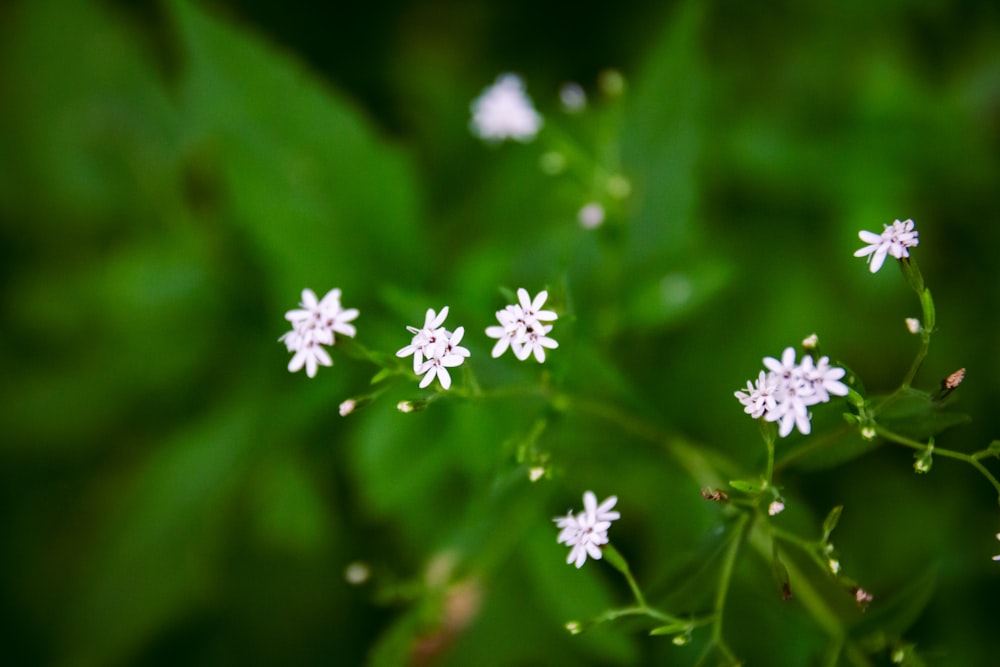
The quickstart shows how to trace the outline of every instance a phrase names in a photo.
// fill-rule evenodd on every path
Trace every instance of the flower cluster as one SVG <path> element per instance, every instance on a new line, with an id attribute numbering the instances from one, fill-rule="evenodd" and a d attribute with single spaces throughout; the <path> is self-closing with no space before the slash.
<path id="1" fill-rule="evenodd" d="M 319 365 L 332 366 L 332 360 L 323 345 L 334 346 L 336 333 L 351 337 L 355 337 L 356 329 L 350 322 L 360 315 L 357 309 L 344 309 L 340 303 L 341 289 L 335 288 L 326 293 L 320 301 L 311 289 L 303 289 L 300 308 L 288 311 L 284 317 L 292 324 L 293 329 L 279 338 L 294 355 L 288 365 L 289 371 L 296 372 L 305 366 L 308 377 L 314 377 Z"/>
<path id="2" fill-rule="evenodd" d="M 533 354 L 539 363 L 545 362 L 545 348 L 554 349 L 558 347 L 558 342 L 548 336 L 554 325 L 544 323 L 554 321 L 559 317 L 555 312 L 542 309 L 548 295 L 547 291 L 541 291 L 533 300 L 525 288 L 518 288 L 517 293 L 519 303 L 509 305 L 495 314 L 500 324 L 486 328 L 487 336 L 498 339 L 491 352 L 493 359 L 501 356 L 509 347 L 518 359 L 523 361 Z"/>
<path id="3" fill-rule="evenodd" d="M 557 526 L 561 530 L 556 541 L 570 546 L 571 550 L 567 558 L 567 563 L 573 563 L 578 568 L 582 567 L 588 555 L 595 560 L 603 558 L 600 546 L 609 543 L 607 533 L 612 521 L 620 518 L 620 514 L 612 509 L 617 501 L 617 496 L 611 496 L 598 505 L 595 493 L 588 491 L 583 494 L 584 510 L 575 515 L 569 511 L 566 516 L 553 519 Z"/>
<path id="4" fill-rule="evenodd" d="M 919 244 L 918 233 L 914 228 L 912 218 L 905 221 L 896 220 L 890 225 L 884 225 L 884 229 L 881 234 L 865 231 L 859 231 L 859 238 L 869 245 L 855 252 L 853 256 L 860 257 L 866 256 L 872 273 L 877 272 L 882 266 L 887 255 L 890 255 L 898 259 L 909 257 L 908 248 L 914 247 Z"/>
<path id="5" fill-rule="evenodd" d="M 782 438 L 788 436 L 796 425 L 802 434 L 810 433 L 810 416 L 807 408 L 815 404 L 828 402 L 831 395 L 846 396 L 849 388 L 840 381 L 847 372 L 842 368 L 830 366 L 829 357 L 823 356 L 815 363 L 811 355 L 805 355 L 799 364 L 795 363 L 796 352 L 791 346 L 784 350 L 780 360 L 768 356 L 762 360 L 768 372 L 761 371 L 755 383 L 748 382 L 745 391 L 738 391 L 734 394 L 745 407 L 743 411 L 755 418 L 763 417 L 767 422 L 779 422 L 779 433 Z"/>
<path id="6" fill-rule="evenodd" d="M 501 74 L 493 85 L 485 89 L 481 95 L 471 103 L 472 118 L 470 125 L 472 132 L 487 142 L 499 142 L 509 138 L 522 142 L 529 142 L 535 137 L 542 124 L 542 118 L 534 108 L 530 99 L 525 92 L 525 87 L 521 78 L 513 74 Z"/>
<path id="7" fill-rule="evenodd" d="M 452 384 L 448 368 L 460 366 L 470 354 L 468 349 L 459 345 L 464 334 L 464 327 L 459 327 L 452 333 L 442 326 L 449 312 L 446 305 L 438 314 L 432 309 L 428 309 L 423 327 L 419 328 L 406 326 L 413 336 L 410 344 L 397 351 L 396 355 L 400 357 L 413 356 L 413 366 L 415 374 L 424 375 L 419 386 L 425 389 L 436 377 L 443 389 L 448 390 Z"/>

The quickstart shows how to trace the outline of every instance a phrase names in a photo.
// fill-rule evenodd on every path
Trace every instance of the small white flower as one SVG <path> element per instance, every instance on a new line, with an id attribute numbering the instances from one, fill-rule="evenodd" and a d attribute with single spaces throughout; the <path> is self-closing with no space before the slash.
<path id="1" fill-rule="evenodd" d="M 605 219 L 605 212 L 604 208 L 600 203 L 594 202 L 590 202 L 582 207 L 579 211 L 577 216 L 579 224 L 586 229 L 593 229 L 602 225 Z"/>
<path id="2" fill-rule="evenodd" d="M 602 559 L 600 546 L 608 543 L 607 533 L 612 521 L 619 519 L 621 514 L 612 510 L 618 500 L 615 496 L 611 496 L 598 505 L 594 492 L 588 491 L 584 493 L 584 510 L 575 515 L 570 511 L 566 516 L 554 518 L 557 527 L 561 529 L 556 542 L 572 547 L 566 563 L 572 563 L 578 568 L 582 567 L 588 556 L 594 559 Z"/>
<path id="3" fill-rule="evenodd" d="M 427 309 L 424 326 L 420 329 L 410 326 L 405 327 L 413 334 L 412 343 L 397 351 L 396 355 L 400 358 L 413 355 L 414 359 L 413 364 L 414 372 L 418 372 L 423 363 L 426 349 L 433 347 L 442 332 L 441 326 L 448 315 L 448 309 L 446 305 L 437 315 L 433 309 Z"/>
<path id="4" fill-rule="evenodd" d="M 901 259 L 909 256 L 908 248 L 913 247 L 919 244 L 918 233 L 914 228 L 914 224 L 912 220 L 901 221 L 897 220 L 890 225 L 884 225 L 883 233 L 877 234 L 866 231 L 859 232 L 859 238 L 869 245 L 853 253 L 855 257 L 867 257 L 871 272 L 875 273 L 880 269 L 888 255 Z"/>
<path id="5" fill-rule="evenodd" d="M 802 360 L 801 369 L 803 377 L 812 386 L 813 393 L 806 403 L 810 405 L 830 401 L 830 394 L 838 396 L 846 396 L 849 391 L 847 386 L 839 380 L 847 374 L 843 368 L 829 366 L 829 357 L 824 355 L 815 365 L 811 356 L 807 356 Z"/>
<path id="6" fill-rule="evenodd" d="M 328 366 L 332 366 L 332 360 L 325 348 L 316 340 L 311 338 L 306 338 L 295 351 L 295 354 L 287 367 L 290 372 L 296 372 L 305 366 L 308 377 L 315 377 L 319 365 Z"/>
<path id="7" fill-rule="evenodd" d="M 784 511 L 785 507 L 784 503 L 780 499 L 776 499 L 770 503 L 768 509 L 768 513 L 770 516 L 774 516 Z"/>
<path id="8" fill-rule="evenodd" d="M 802 434 L 808 434 L 811 430 L 809 406 L 831 401 L 831 395 L 844 396 L 848 394 L 848 387 L 840 380 L 847 374 L 843 368 L 830 366 L 829 357 L 822 357 L 816 363 L 811 355 L 805 355 L 800 363 L 795 362 L 795 348 L 789 347 L 784 350 L 780 360 L 772 357 L 763 358 L 765 369 L 754 383 L 748 382 L 745 390 L 738 391 L 733 394 L 744 406 L 744 411 L 755 419 L 762 417 L 769 422 L 779 422 L 779 435 L 786 438 L 796 426 Z"/>
<path id="9" fill-rule="evenodd" d="M 757 381 L 753 384 L 748 380 L 746 392 L 740 391 L 735 392 L 735 395 L 745 407 L 744 411 L 755 419 L 760 417 L 767 411 L 773 411 L 776 407 L 776 401 L 774 394 L 778 385 L 762 370 Z"/>
<path id="10" fill-rule="evenodd" d="M 524 82 L 515 74 L 501 74 L 493 85 L 485 89 L 481 95 L 471 103 L 472 117 L 470 127 L 477 136 L 489 142 L 498 142 L 507 139 L 512 139 L 522 142 L 529 142 L 535 137 L 542 124 L 542 118 L 534 108 L 530 99 L 525 92 Z"/>
<path id="11" fill-rule="evenodd" d="M 541 291 L 533 299 L 525 288 L 518 288 L 517 293 L 519 303 L 510 305 L 495 313 L 500 326 L 491 326 L 486 329 L 486 336 L 498 339 L 490 355 L 495 358 L 501 356 L 509 346 L 519 360 L 525 360 L 534 353 L 535 359 L 542 364 L 546 357 L 545 348 L 554 349 L 558 347 L 558 342 L 548 336 L 554 325 L 543 323 L 554 321 L 559 318 L 555 312 L 542 309 L 548 295 L 547 291 Z"/>
<path id="12" fill-rule="evenodd" d="M 351 337 L 355 336 L 357 329 L 350 323 L 360 315 L 357 309 L 345 309 L 340 305 L 341 290 L 337 288 L 330 290 L 320 301 L 311 289 L 303 289 L 300 308 L 286 312 L 285 317 L 294 327 L 279 338 L 294 355 L 288 366 L 291 373 L 305 367 L 309 377 L 315 376 L 318 365 L 331 366 L 332 360 L 323 345 L 335 345 L 335 333 Z"/>
<path id="13" fill-rule="evenodd" d="M 447 369 L 461 365 L 470 355 L 470 351 L 459 344 L 464 334 L 464 327 L 458 327 L 453 334 L 442 326 L 448 313 L 447 305 L 437 314 L 432 308 L 427 311 L 423 328 L 406 326 L 413 335 L 411 343 L 397 351 L 397 356 L 404 357 L 412 354 L 414 358 L 414 373 L 423 376 L 419 386 L 424 389 L 436 378 L 445 391 L 451 387 L 451 376 Z"/>
<path id="14" fill-rule="evenodd" d="M 524 361 L 533 353 L 538 363 L 544 363 L 546 357 L 545 348 L 554 349 L 558 347 L 558 342 L 553 339 L 547 337 L 547 333 L 553 328 L 552 325 L 538 325 L 527 332 L 521 341 L 512 343 L 515 355 L 519 360 Z"/>

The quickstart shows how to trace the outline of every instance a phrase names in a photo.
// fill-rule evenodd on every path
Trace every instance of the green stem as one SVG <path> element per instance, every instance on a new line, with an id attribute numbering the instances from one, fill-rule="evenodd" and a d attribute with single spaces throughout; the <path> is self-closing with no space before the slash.
<path id="1" fill-rule="evenodd" d="M 1000 481 L 980 462 L 981 452 L 971 455 L 952 450 L 935 447 L 933 451 L 934 455 L 957 460 L 967 463 L 976 469 L 985 477 L 998 493 L 1000 499 Z M 920 451 L 927 449 L 928 445 L 889 430 L 880 425 L 876 426 L 877 433 L 888 441 Z"/>
<path id="2" fill-rule="evenodd" d="M 720 649 L 724 649 L 730 659 L 735 659 L 722 640 L 723 615 L 736 560 L 739 550 L 744 538 L 744 533 L 751 517 L 750 513 L 744 513 L 738 520 L 729 546 L 725 554 L 715 598 L 714 611 L 715 618 L 712 636 L 714 641 L 718 644 Z"/>

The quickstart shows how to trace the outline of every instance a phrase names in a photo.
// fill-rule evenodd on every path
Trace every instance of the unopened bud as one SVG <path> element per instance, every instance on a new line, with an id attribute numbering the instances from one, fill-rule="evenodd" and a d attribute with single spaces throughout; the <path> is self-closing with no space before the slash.
<path id="1" fill-rule="evenodd" d="M 566 623 L 565 627 L 570 634 L 576 635 L 582 632 L 582 627 L 580 623 L 576 621 L 571 621 Z"/>
<path id="2" fill-rule="evenodd" d="M 356 407 L 356 403 L 354 399 L 349 399 L 342 402 L 339 407 L 339 412 L 340 416 L 344 417 L 352 413 Z"/>
<path id="3" fill-rule="evenodd" d="M 691 635 L 688 631 L 688 633 L 679 634 L 674 636 L 671 641 L 676 646 L 683 646 L 687 644 L 691 641 Z"/>
<path id="4" fill-rule="evenodd" d="M 875 428 L 870 426 L 866 426 L 861 429 L 861 436 L 866 440 L 872 440 L 876 437 L 877 433 Z"/>
<path id="5" fill-rule="evenodd" d="M 770 503 L 768 509 L 768 513 L 770 516 L 774 516 L 784 511 L 785 507 L 784 503 L 780 499 L 776 499 Z"/>
<path id="6" fill-rule="evenodd" d="M 933 463 L 932 450 L 933 452 L 933 447 L 931 444 L 928 448 L 921 452 L 917 452 L 914 456 L 916 459 L 913 466 L 915 471 L 920 474 L 925 474 L 931 470 Z"/>
<path id="7" fill-rule="evenodd" d="M 540 466 L 536 466 L 529 469 L 528 475 L 531 482 L 536 482 L 545 475 L 546 469 Z"/>
<path id="8" fill-rule="evenodd" d="M 943 381 L 944 389 L 948 391 L 956 389 L 963 381 L 966 372 L 966 368 L 961 368 L 950 375 Z"/>
<path id="9" fill-rule="evenodd" d="M 864 611 L 873 600 L 873 596 L 869 593 L 863 589 L 859 588 L 855 591 L 856 601 L 859 607 Z"/>
<path id="10" fill-rule="evenodd" d="M 835 559 L 830 559 L 828 562 L 828 566 L 833 574 L 838 574 L 841 567 L 839 561 Z"/>
<path id="11" fill-rule="evenodd" d="M 396 405 L 398 411 L 405 413 L 409 413 L 424 410 L 428 403 L 426 400 L 420 399 L 415 399 L 413 400 L 407 400 L 401 401 Z"/>
<path id="12" fill-rule="evenodd" d="M 918 334 L 920 331 L 920 321 L 916 318 L 906 318 L 905 323 L 908 330 L 911 334 Z"/>
<path id="13" fill-rule="evenodd" d="M 803 348 L 808 349 L 815 349 L 818 345 L 819 340 L 817 334 L 813 333 L 807 337 L 802 341 Z"/>

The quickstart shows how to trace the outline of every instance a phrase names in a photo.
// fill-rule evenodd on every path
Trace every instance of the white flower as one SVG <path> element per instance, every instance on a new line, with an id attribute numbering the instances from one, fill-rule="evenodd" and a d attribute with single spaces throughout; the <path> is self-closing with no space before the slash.
<path id="1" fill-rule="evenodd" d="M 487 141 L 496 142 L 511 139 L 523 142 L 529 142 L 535 137 L 542 124 L 542 118 L 534 108 L 530 99 L 525 92 L 524 82 L 515 74 L 501 74 L 493 85 L 485 89 L 481 95 L 471 103 L 472 118 L 470 126 L 474 134 Z"/>
<path id="2" fill-rule="evenodd" d="M 308 337 L 301 341 L 295 349 L 295 354 L 287 367 L 290 372 L 295 372 L 299 370 L 304 366 L 309 378 L 315 377 L 317 371 L 318 365 L 332 366 L 332 360 L 328 353 L 319 341 Z"/>
<path id="3" fill-rule="evenodd" d="M 615 496 L 611 496 L 598 505 L 594 492 L 588 491 L 584 493 L 584 510 L 575 515 L 571 512 L 565 516 L 554 518 L 557 527 L 561 529 L 556 542 L 570 546 L 571 550 L 567 558 L 567 563 L 573 563 L 579 569 L 589 556 L 594 559 L 602 559 L 600 546 L 608 543 L 607 533 L 612 521 L 619 519 L 621 514 L 612 510 L 618 500 Z"/>
<path id="4" fill-rule="evenodd" d="M 444 330 L 440 328 L 449 313 L 446 305 L 437 315 L 433 309 L 428 309 L 425 316 L 425 322 L 423 328 L 419 328 L 409 326 L 405 327 L 413 334 L 412 343 L 397 351 L 396 356 L 403 357 L 413 355 L 414 359 L 413 363 L 414 371 L 418 373 L 423 363 L 426 350 L 434 345 Z"/>
<path id="5" fill-rule="evenodd" d="M 802 434 L 808 434 L 811 428 L 808 406 L 831 401 L 831 395 L 846 396 L 849 388 L 840 380 L 847 374 L 843 368 L 830 366 L 829 357 L 822 357 L 816 363 L 811 355 L 805 355 L 800 363 L 795 362 L 795 348 L 789 347 L 783 351 L 781 359 L 767 357 L 762 360 L 767 372 L 761 371 L 755 383 L 748 382 L 745 390 L 738 391 L 733 394 L 744 406 L 744 412 L 755 418 L 763 417 L 767 422 L 779 422 L 779 435 L 786 438 L 796 426 Z"/>
<path id="6" fill-rule="evenodd" d="M 605 211 L 602 205 L 596 202 L 590 202 L 582 207 L 579 211 L 577 216 L 579 224 L 586 229 L 593 229 L 599 227 L 605 221 Z"/>
<path id="7" fill-rule="evenodd" d="M 547 333 L 553 328 L 552 325 L 540 325 L 530 328 L 525 335 L 520 341 L 516 341 L 511 344 L 515 355 L 519 360 L 524 361 L 533 353 L 538 363 L 544 363 L 546 355 L 545 348 L 554 349 L 558 347 L 558 342 L 553 339 L 547 337 Z"/>
<path id="8" fill-rule="evenodd" d="M 464 327 L 458 327 L 454 333 L 448 337 L 447 332 L 438 339 L 427 361 L 423 364 L 417 373 L 425 375 L 419 385 L 422 389 L 426 387 L 437 377 L 442 388 L 448 390 L 451 385 L 451 378 L 447 368 L 460 366 L 470 354 L 467 349 L 458 345 L 464 333 Z"/>
<path id="9" fill-rule="evenodd" d="M 332 359 L 322 345 L 335 345 L 335 332 L 350 337 L 355 337 L 356 328 L 350 323 L 360 315 L 357 309 L 343 309 L 340 301 L 341 289 L 331 289 L 320 301 L 311 289 L 303 289 L 300 308 L 286 312 L 285 317 L 294 327 L 279 338 L 294 355 L 288 366 L 291 373 L 305 367 L 309 377 L 315 376 L 318 365 L 332 366 Z"/>
<path id="10" fill-rule="evenodd" d="M 768 410 L 776 410 L 776 400 L 774 396 L 777 385 L 766 372 L 760 371 L 758 380 L 753 384 L 748 380 L 746 392 L 740 391 L 735 392 L 735 395 L 745 407 L 744 411 L 755 419 L 760 417 Z"/>
<path id="11" fill-rule="evenodd" d="M 545 348 L 554 349 L 558 347 L 558 342 L 547 336 L 554 326 L 543 323 L 558 320 L 558 315 L 551 310 L 541 310 L 548 296 L 547 290 L 540 291 L 533 299 L 525 288 L 518 288 L 517 293 L 519 303 L 509 305 L 495 314 L 500 325 L 486 328 L 486 336 L 498 339 L 491 353 L 493 358 L 499 357 L 510 347 L 518 359 L 525 360 L 533 353 L 539 364 L 545 361 Z"/>
<path id="12" fill-rule="evenodd" d="M 808 405 L 829 402 L 831 393 L 838 396 L 846 396 L 849 388 L 840 381 L 846 374 L 845 369 L 838 367 L 829 367 L 829 357 L 825 356 L 820 358 L 819 362 L 814 363 L 812 357 L 807 355 L 803 358 L 800 369 L 805 380 L 810 383 L 814 394 L 806 400 Z"/>
<path id="13" fill-rule="evenodd" d="M 903 222 L 896 220 L 890 225 L 884 225 L 883 233 L 877 234 L 866 231 L 859 232 L 859 238 L 869 245 L 855 252 L 854 256 L 859 257 L 866 256 L 872 273 L 877 272 L 882 266 L 887 255 L 900 259 L 910 256 L 907 248 L 914 247 L 919 244 L 918 233 L 914 228 L 913 220 L 909 219 Z"/>
<path id="14" fill-rule="evenodd" d="M 442 326 L 448 314 L 447 305 L 438 314 L 431 308 L 426 312 L 424 328 L 406 327 L 413 335 L 411 343 L 397 351 L 397 356 L 404 357 L 412 354 L 414 358 L 414 373 L 423 376 L 419 386 L 424 389 L 436 378 L 445 391 L 451 387 L 451 376 L 447 369 L 461 365 L 470 355 L 470 351 L 459 344 L 464 334 L 464 327 L 458 327 L 453 334 Z"/>

